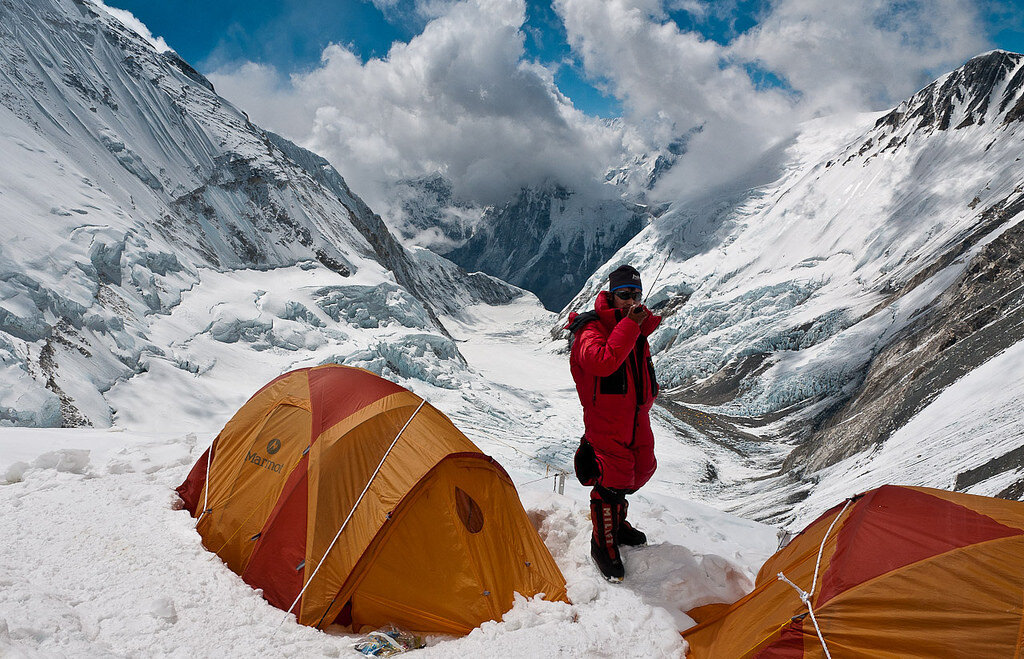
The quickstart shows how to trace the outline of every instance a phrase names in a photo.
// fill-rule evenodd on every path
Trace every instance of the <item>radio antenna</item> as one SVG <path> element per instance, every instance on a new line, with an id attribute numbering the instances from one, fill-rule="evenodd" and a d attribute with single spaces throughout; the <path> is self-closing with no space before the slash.
<path id="1" fill-rule="evenodd" d="M 641 304 L 646 306 L 646 302 L 648 297 L 653 290 L 661 275 L 667 263 L 671 256 L 674 251 L 674 244 L 669 251 L 651 286 L 648 289 L 647 293 L 644 298 Z"/>

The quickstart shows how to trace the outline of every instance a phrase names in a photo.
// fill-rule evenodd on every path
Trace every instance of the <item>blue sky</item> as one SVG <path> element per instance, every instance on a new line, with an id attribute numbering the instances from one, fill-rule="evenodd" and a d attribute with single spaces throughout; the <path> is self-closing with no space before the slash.
<path id="1" fill-rule="evenodd" d="M 331 43 L 345 44 L 364 60 L 385 57 L 394 41 L 407 42 L 423 28 L 422 21 L 392 12 L 387 15 L 373 3 L 360 0 L 240 0 L 155 2 L 151 0 L 113 0 L 107 5 L 130 11 L 156 35 L 160 36 L 186 60 L 205 73 L 242 61 L 268 64 L 283 72 L 303 71 L 317 66 L 323 49 Z M 585 77 L 578 64 L 572 60 L 564 29 L 547 1 L 529 0 L 525 33 L 527 53 L 543 63 L 557 66 L 556 80 L 560 90 L 572 99 L 575 105 L 589 114 L 605 117 L 617 116 L 622 109 L 614 97 L 601 92 Z"/>
<path id="2" fill-rule="evenodd" d="M 106 4 L 131 11 L 156 35 L 162 36 L 173 49 L 205 73 L 242 61 L 270 64 L 285 74 L 317 67 L 322 51 L 330 42 L 346 45 L 363 60 L 385 57 L 393 41 L 407 42 L 422 29 L 424 20 L 401 12 L 399 4 L 386 13 L 368 0 L 180 0 L 165 3 L 151 0 L 112 0 Z M 603 117 L 619 116 L 622 105 L 613 95 L 603 92 L 601 77 L 587 76 L 566 42 L 566 32 L 548 0 L 527 0 L 527 21 L 523 29 L 527 55 L 554 69 L 557 87 L 587 114 Z M 768 6 L 767 0 L 736 0 L 717 3 L 726 9 L 698 17 L 684 9 L 686 2 L 667 3 L 665 17 L 685 31 L 693 31 L 710 40 L 724 44 L 756 25 Z M 996 47 L 1024 53 L 1023 9 L 1015 2 L 981 4 L 990 41 Z M 781 85 L 780 79 L 768 72 L 749 69 L 762 85 Z"/>
<path id="3" fill-rule="evenodd" d="M 728 180 L 748 168 L 765 149 L 792 135 L 804 121 L 818 116 L 883 111 L 978 53 L 994 48 L 1024 52 L 1024 9 L 1018 1 L 1002 0 L 641 0 L 241 0 L 199 1 L 110 0 L 108 5 L 128 11 L 215 83 L 218 92 L 247 112 L 253 121 L 327 157 L 368 202 L 389 200 L 388 185 L 400 179 L 440 173 L 451 179 L 458 195 L 482 203 L 497 203 L 520 187 L 554 180 L 571 187 L 599 185 L 608 169 L 653 152 L 684 136 L 690 136 L 687 155 L 664 180 L 666 199 Z"/>

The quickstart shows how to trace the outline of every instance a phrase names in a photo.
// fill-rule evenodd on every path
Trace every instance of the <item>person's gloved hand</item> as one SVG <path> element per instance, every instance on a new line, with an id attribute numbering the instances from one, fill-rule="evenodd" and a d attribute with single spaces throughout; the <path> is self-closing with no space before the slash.
<path id="1" fill-rule="evenodd" d="M 627 317 L 635 322 L 639 325 L 642 325 L 645 320 L 651 315 L 650 311 L 640 304 L 636 304 L 630 308 Z"/>

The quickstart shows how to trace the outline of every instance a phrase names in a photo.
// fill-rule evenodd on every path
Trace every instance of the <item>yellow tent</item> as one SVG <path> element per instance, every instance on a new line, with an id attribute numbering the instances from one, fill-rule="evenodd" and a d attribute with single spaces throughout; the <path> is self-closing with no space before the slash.
<path id="1" fill-rule="evenodd" d="M 526 515 L 507 472 L 463 435 L 448 418 L 413 393 L 368 371 L 334 364 L 289 372 L 260 389 L 231 419 L 177 490 L 197 522 L 204 544 L 272 604 L 296 614 L 300 624 L 322 627 L 335 622 L 357 631 L 390 623 L 420 633 L 465 634 L 486 620 L 499 619 L 512 605 L 515 592 L 530 597 L 542 592 L 549 601 L 567 601 L 564 578 Z"/>
<path id="2" fill-rule="evenodd" d="M 854 657 L 890 658 L 993 657 L 1024 657 L 1024 503 L 926 488 L 887 485 L 856 497 L 827 511 L 766 562 L 756 579 L 754 591 L 731 606 L 703 607 L 689 613 L 700 623 L 683 632 L 692 659 L 787 658 L 819 658 L 828 655 L 835 659 Z M 807 595 L 804 603 L 797 588 Z"/>

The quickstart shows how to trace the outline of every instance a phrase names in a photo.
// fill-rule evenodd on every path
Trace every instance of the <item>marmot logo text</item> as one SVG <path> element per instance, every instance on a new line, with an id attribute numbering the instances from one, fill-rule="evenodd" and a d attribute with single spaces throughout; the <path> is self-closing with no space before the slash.
<path id="1" fill-rule="evenodd" d="M 266 458 L 261 457 L 256 453 L 249 451 L 246 458 L 246 461 L 263 468 L 267 469 L 276 473 L 280 473 L 283 468 L 283 464 L 275 462 Z"/>

